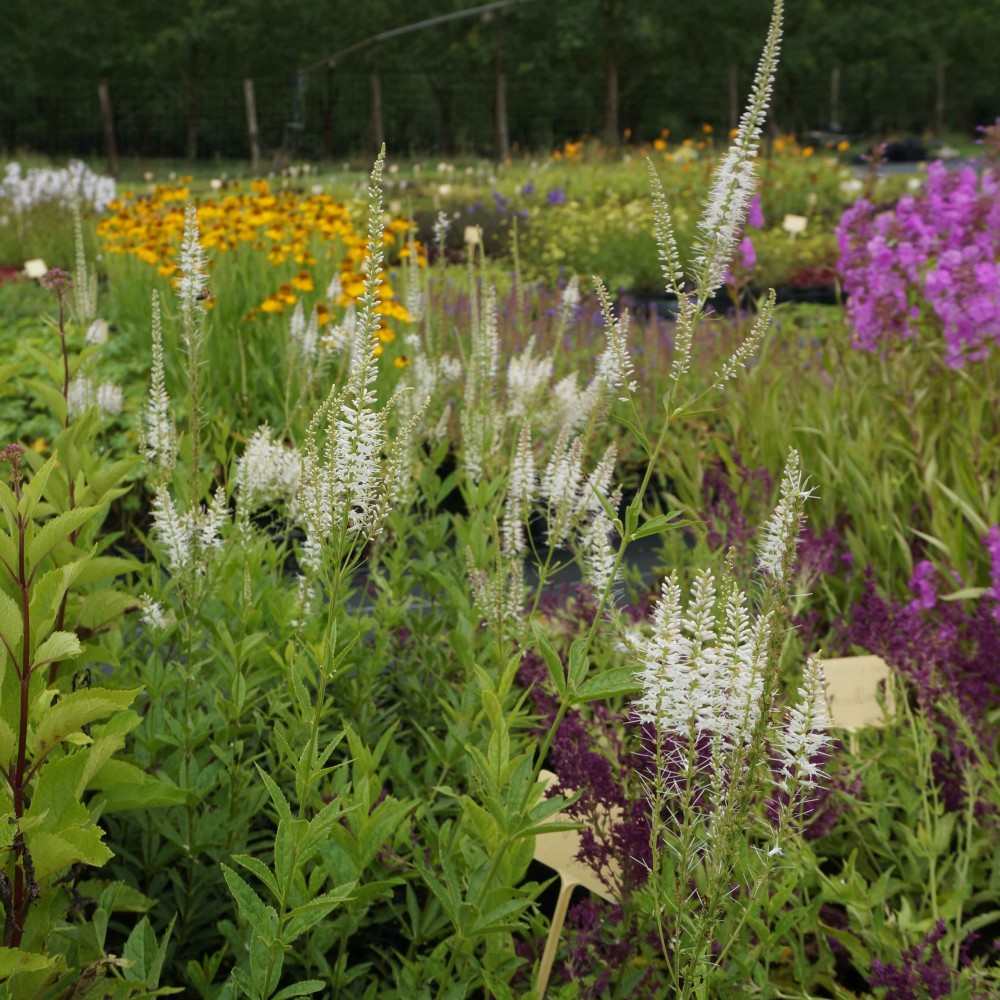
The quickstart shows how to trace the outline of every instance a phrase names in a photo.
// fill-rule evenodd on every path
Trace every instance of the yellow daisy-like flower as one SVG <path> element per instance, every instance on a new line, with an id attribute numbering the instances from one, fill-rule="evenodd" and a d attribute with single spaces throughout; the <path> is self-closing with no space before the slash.
<path id="1" fill-rule="evenodd" d="M 291 279 L 291 284 L 294 289 L 301 292 L 307 292 L 311 291 L 315 288 L 311 275 L 307 272 L 303 270 L 295 277 Z"/>
<path id="2" fill-rule="evenodd" d="M 267 313 L 278 313 L 284 310 L 284 304 L 278 296 L 271 294 L 260 306 L 260 311 Z"/>

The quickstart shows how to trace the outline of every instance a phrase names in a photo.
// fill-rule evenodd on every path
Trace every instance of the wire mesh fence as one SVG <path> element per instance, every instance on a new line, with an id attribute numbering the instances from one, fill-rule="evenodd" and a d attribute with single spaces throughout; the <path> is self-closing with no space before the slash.
<path id="1" fill-rule="evenodd" d="M 497 151 L 497 77 L 490 71 L 444 80 L 432 73 L 388 70 L 373 75 L 325 68 L 303 79 L 292 74 L 254 79 L 256 111 L 264 166 L 282 149 L 304 158 L 336 160 L 370 152 L 384 137 L 395 155 L 494 155 Z M 782 132 L 829 127 L 836 123 L 847 133 L 922 132 L 941 124 L 964 132 L 994 117 L 1000 94 L 984 93 L 981 79 L 971 88 L 961 66 L 950 67 L 946 77 L 933 66 L 868 65 L 784 70 L 775 98 L 773 121 Z M 237 159 L 248 157 L 249 145 L 244 80 L 217 76 L 191 85 L 168 79 L 112 79 L 107 82 L 118 154 L 143 158 L 187 157 Z M 49 155 L 102 156 L 107 148 L 96 81 L 63 79 L 20 92 L 15 87 L 0 95 L 0 142 L 6 151 L 30 150 Z M 750 74 L 718 66 L 706 68 L 695 89 L 663 72 L 632 81 L 623 72 L 619 95 L 619 127 L 636 141 L 649 140 L 668 127 L 674 139 L 693 133 L 703 121 L 725 131 L 750 84 Z M 583 74 L 554 86 L 531 73 L 506 76 L 506 124 L 513 150 L 546 151 L 566 140 L 601 135 L 606 126 L 606 82 L 602 73 Z"/>

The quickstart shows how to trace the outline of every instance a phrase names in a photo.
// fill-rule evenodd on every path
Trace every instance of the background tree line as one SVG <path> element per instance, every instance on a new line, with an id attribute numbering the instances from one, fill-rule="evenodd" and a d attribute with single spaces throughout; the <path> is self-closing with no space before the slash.
<path id="1" fill-rule="evenodd" d="M 302 156 L 336 158 L 368 150 L 386 137 L 397 154 L 431 152 L 505 155 L 509 149 L 544 149 L 585 134 L 611 141 L 652 139 L 667 128 L 678 139 L 706 122 L 721 130 L 732 126 L 750 82 L 767 22 L 770 0 L 702 0 L 687 4 L 657 0 L 539 0 L 436 26 L 360 49 L 330 67 L 324 58 L 385 30 L 476 5 L 484 0 L 177 0 L 167 5 L 158 0 L 52 0 L 45 4 L 23 4 L 0 36 L 0 143 L 8 154 L 23 148 L 53 154 L 99 154 L 105 149 L 98 89 L 103 81 L 120 153 L 140 156 L 245 157 L 248 147 L 244 80 L 252 79 L 263 154 L 287 142 Z M 970 131 L 1000 114 L 1000 83 L 994 68 L 1000 47 L 1000 0 L 969 0 L 947 5 L 931 0 L 797 0 L 790 4 L 773 120 L 782 132 L 839 126 L 847 133 Z"/>

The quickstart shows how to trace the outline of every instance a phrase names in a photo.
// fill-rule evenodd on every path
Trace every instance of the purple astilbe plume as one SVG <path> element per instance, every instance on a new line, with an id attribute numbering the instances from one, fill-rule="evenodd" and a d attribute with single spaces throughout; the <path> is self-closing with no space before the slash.
<path id="1" fill-rule="evenodd" d="M 873 988 L 885 988 L 884 1000 L 940 1000 L 950 997 L 954 980 L 954 971 L 948 967 L 938 945 L 947 930 L 943 920 L 939 920 L 934 929 L 927 934 L 921 942 L 903 952 L 898 963 L 886 963 L 876 958 L 872 962 L 871 974 L 868 979 L 868 985 Z"/>

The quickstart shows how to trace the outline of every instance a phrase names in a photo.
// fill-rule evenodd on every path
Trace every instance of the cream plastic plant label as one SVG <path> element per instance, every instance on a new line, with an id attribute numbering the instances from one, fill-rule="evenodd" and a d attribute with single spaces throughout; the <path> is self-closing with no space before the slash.
<path id="1" fill-rule="evenodd" d="M 878 701 L 881 694 L 885 710 L 892 711 L 891 671 L 882 657 L 871 655 L 844 658 L 826 659 L 822 661 L 830 717 L 833 727 L 852 732 L 870 726 L 880 725 L 884 720 L 883 705 Z"/>
<path id="2" fill-rule="evenodd" d="M 615 897 L 591 867 L 576 859 L 581 847 L 581 830 L 570 830 L 537 835 L 534 858 L 557 872 L 566 885 L 579 885 L 609 901 L 613 901 Z M 542 771 L 539 777 L 549 788 L 559 780 L 553 772 Z M 562 812 L 558 812 L 551 817 L 551 822 L 574 822 L 573 818 Z M 620 875 L 620 868 L 612 862 L 612 875 L 617 879 Z"/>

